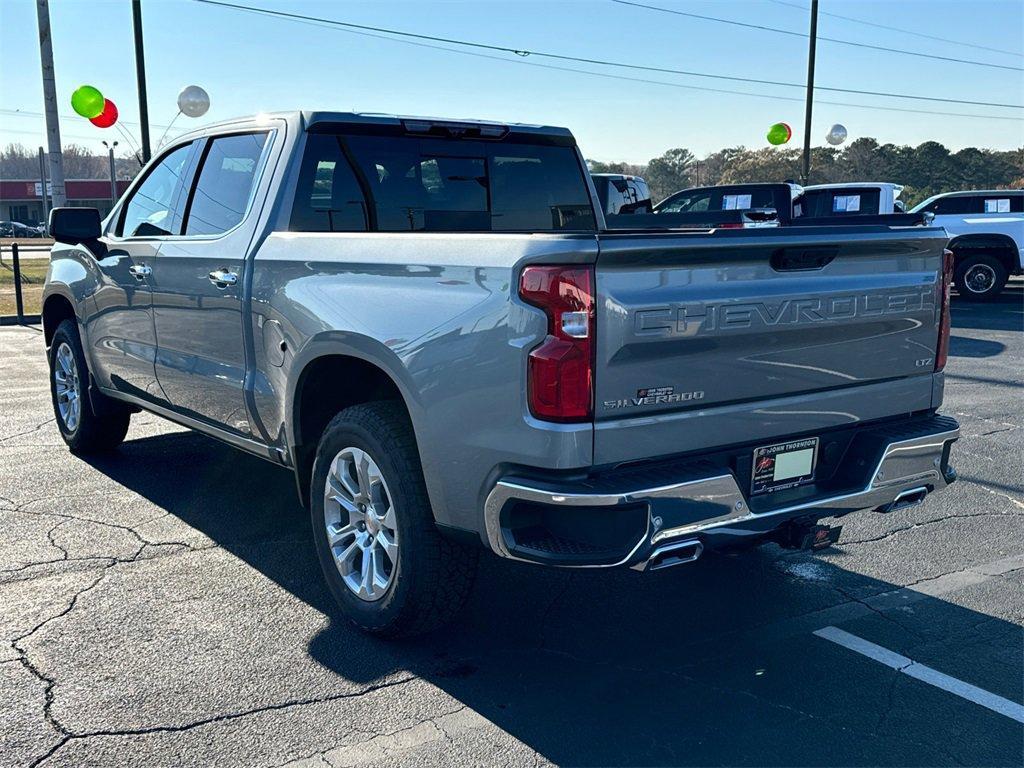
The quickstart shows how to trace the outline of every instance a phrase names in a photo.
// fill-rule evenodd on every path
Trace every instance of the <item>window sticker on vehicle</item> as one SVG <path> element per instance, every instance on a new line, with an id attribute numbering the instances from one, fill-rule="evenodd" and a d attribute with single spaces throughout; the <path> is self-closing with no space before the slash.
<path id="1" fill-rule="evenodd" d="M 739 194 L 735 195 L 723 195 L 722 210 L 739 210 L 751 208 L 752 194 Z"/>
<path id="2" fill-rule="evenodd" d="M 999 199 L 986 199 L 984 202 L 984 209 L 985 213 L 1010 213 L 1010 202 L 1009 198 L 1001 198 Z"/>
<path id="3" fill-rule="evenodd" d="M 859 212 L 861 195 L 836 195 L 833 200 L 833 213 L 846 213 Z"/>

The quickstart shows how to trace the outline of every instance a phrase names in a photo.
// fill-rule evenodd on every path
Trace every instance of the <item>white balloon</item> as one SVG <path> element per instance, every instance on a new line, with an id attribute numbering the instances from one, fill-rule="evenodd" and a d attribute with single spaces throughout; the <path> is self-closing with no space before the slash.
<path id="1" fill-rule="evenodd" d="M 208 94 L 202 87 L 195 85 L 190 85 L 182 89 L 177 98 L 177 104 L 180 111 L 189 117 L 196 118 L 202 116 L 208 111 L 210 104 L 210 99 Z"/>
<path id="2" fill-rule="evenodd" d="M 840 124 L 834 124 L 829 131 L 826 137 L 826 141 L 830 144 L 835 146 L 840 145 L 847 139 L 848 133 L 846 128 Z"/>

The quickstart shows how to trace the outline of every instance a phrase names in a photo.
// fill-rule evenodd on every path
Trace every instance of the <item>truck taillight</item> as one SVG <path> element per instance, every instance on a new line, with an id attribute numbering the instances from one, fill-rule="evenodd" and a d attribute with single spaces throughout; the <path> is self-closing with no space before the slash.
<path id="1" fill-rule="evenodd" d="M 941 283 L 939 287 L 941 294 L 939 302 L 940 313 L 939 324 L 939 332 L 935 363 L 935 372 L 942 371 L 947 361 L 951 327 L 950 304 L 950 294 L 954 268 L 954 255 L 952 251 L 945 249 L 943 255 Z"/>
<path id="2" fill-rule="evenodd" d="M 546 338 L 528 354 L 528 402 L 532 414 L 543 421 L 574 422 L 590 421 L 593 413 L 594 270 L 591 266 L 528 266 L 522 272 L 518 294 L 527 303 L 543 309 L 548 317 L 548 329 Z"/>

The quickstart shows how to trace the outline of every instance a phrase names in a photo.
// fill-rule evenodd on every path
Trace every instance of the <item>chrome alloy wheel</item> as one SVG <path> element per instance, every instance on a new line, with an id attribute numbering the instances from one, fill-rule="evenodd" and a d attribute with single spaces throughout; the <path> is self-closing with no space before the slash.
<path id="1" fill-rule="evenodd" d="M 74 432 L 79 423 L 81 415 L 81 391 L 79 375 L 73 351 L 66 342 L 62 342 L 58 348 L 54 362 L 53 373 L 58 411 L 65 427 L 68 432 Z"/>
<path id="2" fill-rule="evenodd" d="M 969 268 L 964 277 L 964 284 L 972 293 L 979 294 L 985 293 L 991 289 L 996 282 L 996 274 L 994 269 L 988 264 L 975 264 Z"/>
<path id="3" fill-rule="evenodd" d="M 356 447 L 347 447 L 340 451 L 333 460 L 326 480 L 324 513 L 327 537 L 336 565 L 344 583 L 359 598 L 368 601 L 377 601 L 385 595 L 395 576 L 399 546 L 395 514 L 388 488 L 376 463 L 368 453 Z"/>

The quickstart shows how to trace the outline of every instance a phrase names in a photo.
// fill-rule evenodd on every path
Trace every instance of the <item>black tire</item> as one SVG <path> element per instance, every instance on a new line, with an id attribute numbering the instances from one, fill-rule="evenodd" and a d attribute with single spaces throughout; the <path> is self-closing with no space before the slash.
<path id="1" fill-rule="evenodd" d="M 108 451 L 120 444 L 126 435 L 130 421 L 130 410 L 113 401 L 98 414 L 94 409 L 88 393 L 89 373 L 80 338 L 77 323 L 74 319 L 65 319 L 59 325 L 52 339 L 49 352 L 51 398 L 56 422 L 62 437 L 73 453 L 86 453 Z M 59 357 L 64 349 L 69 350 L 74 363 L 74 381 L 78 402 L 77 418 L 71 418 L 70 413 L 62 414 L 58 391 L 58 371 L 66 378 Z"/>
<path id="2" fill-rule="evenodd" d="M 476 577 L 479 548 L 443 537 L 436 525 L 425 486 L 414 434 L 404 409 L 397 403 L 384 401 L 352 406 L 337 414 L 321 436 L 312 472 L 310 504 L 315 546 L 328 586 L 347 619 L 362 631 L 385 637 L 412 636 L 428 632 L 450 621 L 463 607 Z M 336 457 L 348 447 L 365 451 L 376 464 L 387 490 L 396 525 L 397 562 L 393 563 L 382 596 L 372 600 L 361 598 L 347 585 L 328 540 L 325 492 L 329 472 Z"/>
<path id="3" fill-rule="evenodd" d="M 999 259 L 984 252 L 976 253 L 969 253 L 959 259 L 954 272 L 954 281 L 960 298 L 969 301 L 991 301 L 999 295 L 1008 280 L 1008 271 Z"/>

